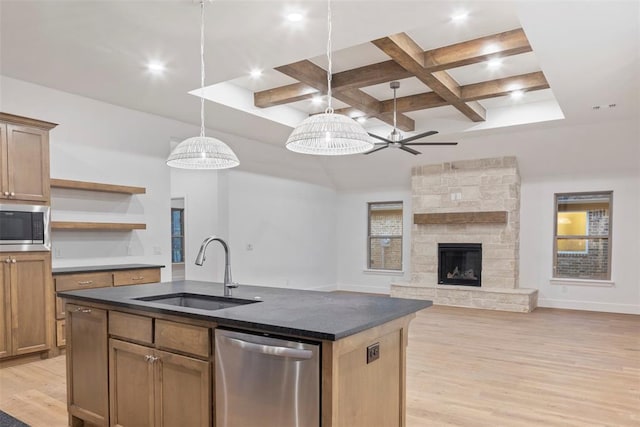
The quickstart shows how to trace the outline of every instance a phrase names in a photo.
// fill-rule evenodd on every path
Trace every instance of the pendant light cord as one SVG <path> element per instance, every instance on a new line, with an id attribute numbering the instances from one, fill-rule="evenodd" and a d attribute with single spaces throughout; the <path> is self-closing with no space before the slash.
<path id="1" fill-rule="evenodd" d="M 201 0 L 201 15 L 200 38 L 200 62 L 201 80 L 200 99 L 201 103 L 200 108 L 201 123 L 200 136 L 204 138 L 205 136 L 205 129 L 204 106 L 204 91 L 205 73 L 204 50 L 204 5 L 205 1 Z"/>
<path id="2" fill-rule="evenodd" d="M 396 121 L 397 107 L 396 90 L 398 90 L 394 87 L 394 100 L 393 109 L 394 113 L 393 116 L 393 124 L 394 132 L 396 129 Z"/>
<path id="3" fill-rule="evenodd" d="M 334 111 L 332 107 L 332 48 L 331 39 L 332 33 L 331 4 L 331 0 L 327 0 L 327 12 L 328 16 L 327 20 L 328 26 L 327 56 L 328 61 L 327 82 L 328 90 L 327 88 L 328 105 L 324 113 L 332 114 Z"/>

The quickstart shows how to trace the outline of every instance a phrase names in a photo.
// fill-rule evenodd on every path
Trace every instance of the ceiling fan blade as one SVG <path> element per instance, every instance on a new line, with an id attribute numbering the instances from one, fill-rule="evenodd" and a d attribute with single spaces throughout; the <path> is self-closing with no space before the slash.
<path id="1" fill-rule="evenodd" d="M 389 147 L 389 144 L 386 144 L 380 147 L 374 149 L 364 153 L 363 154 L 367 155 L 381 150 Z"/>
<path id="2" fill-rule="evenodd" d="M 411 146 L 416 145 L 456 145 L 459 143 L 457 142 L 424 142 L 404 143 L 403 141 L 403 145 L 407 145 Z"/>
<path id="3" fill-rule="evenodd" d="M 381 141 L 382 141 L 387 144 L 392 143 L 389 139 L 376 135 L 372 133 L 368 133 L 368 135 L 372 137 Z"/>
<path id="4" fill-rule="evenodd" d="M 417 151 L 410 148 L 406 147 L 402 145 L 399 147 L 398 148 L 402 150 L 410 153 L 414 155 L 418 155 L 421 154 L 421 153 Z"/>
<path id="5" fill-rule="evenodd" d="M 420 133 L 420 134 L 409 137 L 402 140 L 403 143 L 409 142 L 426 137 L 433 135 L 438 133 L 438 131 L 426 131 L 428 132 Z"/>

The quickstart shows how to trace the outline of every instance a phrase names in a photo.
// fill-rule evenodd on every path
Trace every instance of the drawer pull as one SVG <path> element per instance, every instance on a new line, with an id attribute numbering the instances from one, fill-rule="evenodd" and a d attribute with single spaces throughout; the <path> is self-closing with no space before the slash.
<path id="1" fill-rule="evenodd" d="M 85 281 L 78 281 L 78 285 L 89 285 L 93 283 L 93 281 L 91 280 L 87 280 Z"/>
<path id="2" fill-rule="evenodd" d="M 160 358 L 150 355 L 145 355 L 145 360 L 149 363 L 155 363 Z"/>
<path id="3" fill-rule="evenodd" d="M 75 312 L 86 313 L 91 313 L 92 311 L 93 310 L 86 308 L 80 307 L 74 310 Z"/>
<path id="4" fill-rule="evenodd" d="M 144 280 L 144 277 L 142 276 L 138 276 L 140 277 L 132 277 L 131 280 Z"/>

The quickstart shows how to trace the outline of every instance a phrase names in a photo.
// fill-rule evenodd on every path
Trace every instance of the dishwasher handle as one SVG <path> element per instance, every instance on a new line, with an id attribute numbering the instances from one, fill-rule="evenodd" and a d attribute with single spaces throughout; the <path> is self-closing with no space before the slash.
<path id="1" fill-rule="evenodd" d="M 313 352 L 309 350 L 289 348 L 288 347 L 274 346 L 262 344 L 258 344 L 242 340 L 236 338 L 224 337 L 226 339 L 233 345 L 247 351 L 280 357 L 284 357 L 302 360 L 310 360 L 313 356 Z"/>

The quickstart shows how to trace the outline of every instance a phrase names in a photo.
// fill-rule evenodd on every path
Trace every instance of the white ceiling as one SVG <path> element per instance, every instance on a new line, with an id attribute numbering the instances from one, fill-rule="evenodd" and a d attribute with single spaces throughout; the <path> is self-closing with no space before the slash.
<path id="1" fill-rule="evenodd" d="M 367 41 L 399 32 L 406 32 L 426 50 L 520 27 L 524 29 L 535 52 L 506 59 L 500 71 L 490 71 L 483 63 L 451 70 L 451 74 L 462 84 L 542 69 L 552 89 L 528 93 L 520 102 L 504 97 L 481 102 L 488 110 L 488 123 L 474 124 L 450 106 L 406 114 L 417 121 L 416 130 L 438 129 L 441 133 L 429 140 L 459 140 L 457 147 L 424 147 L 422 157 L 390 149 L 368 156 L 349 156 L 345 158 L 318 158 L 318 162 L 331 177 L 330 185 L 344 189 L 406 185 L 410 165 L 467 158 L 485 154 L 476 141 L 506 140 L 509 132 L 556 128 L 560 125 L 580 126 L 634 119 L 640 117 L 640 1 L 619 1 L 476 1 L 333 0 L 333 26 L 334 72 L 389 59 Z M 168 1 L 128 1 L 0 0 L 0 74 L 95 99 L 195 124 L 199 123 L 199 99 L 187 93 L 199 86 L 199 3 L 192 0 Z M 239 104 L 250 98 L 251 91 L 293 82 L 274 71 L 267 72 L 261 81 L 252 81 L 246 76 L 252 68 L 266 69 L 312 57 L 319 66 L 326 67 L 326 1 L 217 0 L 207 6 L 207 85 L 219 85 L 217 92 L 233 93 L 234 107 L 215 102 L 207 102 L 207 127 L 229 134 L 238 136 L 239 141 L 282 147 L 293 125 L 307 114 L 292 115 L 277 106 L 273 111 L 283 119 L 278 121 L 241 110 Z M 524 141 L 514 140 L 507 144 L 487 148 L 486 154 L 517 155 L 521 163 L 545 160 Z M 151 75 L 144 67 L 150 58 L 166 62 L 167 72 L 162 76 Z M 414 79 L 403 79 L 399 97 L 426 90 Z M 390 98 L 393 94 L 385 83 L 364 90 L 377 98 Z M 544 119 L 565 116 L 563 120 L 522 126 L 519 116 Z M 467 9 L 470 18 L 463 25 L 450 22 L 451 13 Z M 291 10 L 303 11 L 304 22 L 292 25 L 283 18 Z M 380 122 L 373 120 L 366 126 L 373 131 L 385 131 Z M 305 112 L 312 108 L 305 100 L 295 107 Z M 617 106 L 594 111 L 592 105 Z M 252 151 L 245 147 L 241 151 L 248 157 Z M 241 165 L 255 162 L 241 159 Z M 379 174 L 380 167 L 389 173 Z"/>

